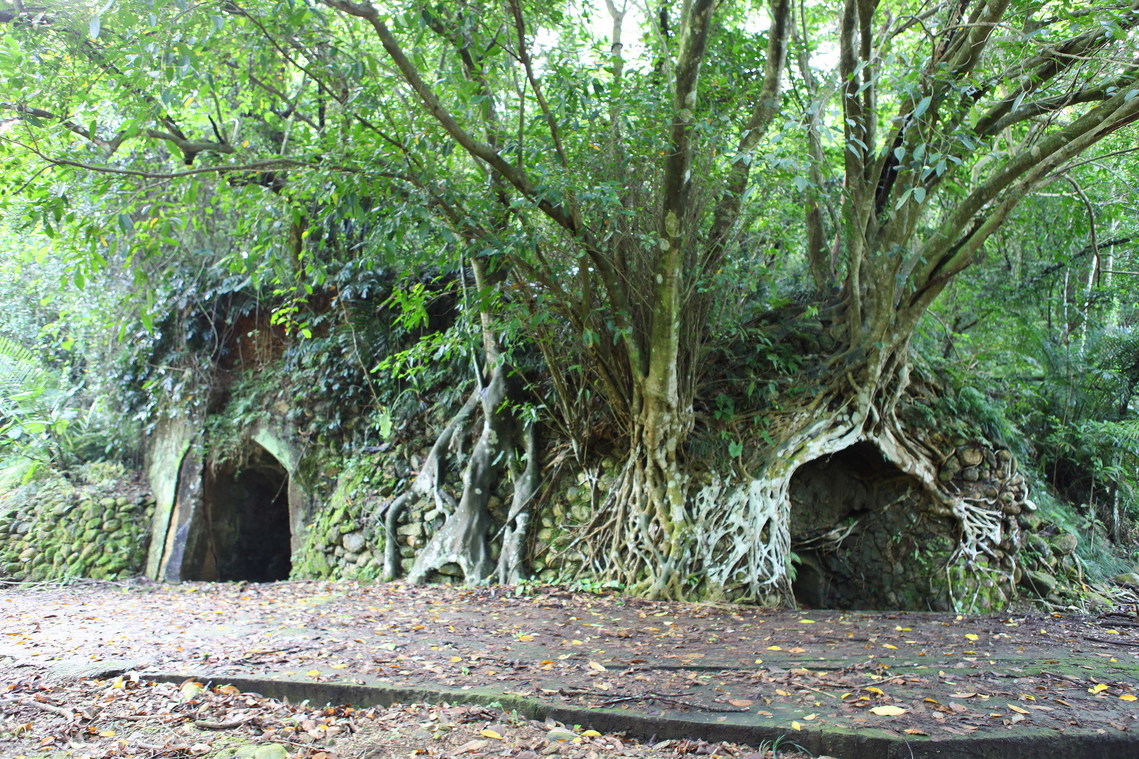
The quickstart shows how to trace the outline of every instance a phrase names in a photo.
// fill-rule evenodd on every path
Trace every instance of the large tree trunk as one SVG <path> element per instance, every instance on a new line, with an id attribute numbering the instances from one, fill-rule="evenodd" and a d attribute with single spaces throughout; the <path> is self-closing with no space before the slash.
<path id="1" fill-rule="evenodd" d="M 607 497 L 574 547 L 586 557 L 584 569 L 601 579 L 617 581 L 633 592 L 668 598 L 721 597 L 771 604 L 791 602 L 791 480 L 801 466 L 866 441 L 872 442 L 886 460 L 919 483 L 948 515 L 956 508 L 938 487 L 936 455 L 906 433 L 895 412 L 909 381 L 904 340 L 891 351 L 880 345 L 843 353 L 842 369 L 808 401 L 769 412 L 768 440 L 745 440 L 744 465 L 727 461 L 720 471 L 687 471 L 683 457 L 687 431 L 683 425 L 664 425 L 669 415 L 658 413 L 636 430 L 621 470 Z"/>

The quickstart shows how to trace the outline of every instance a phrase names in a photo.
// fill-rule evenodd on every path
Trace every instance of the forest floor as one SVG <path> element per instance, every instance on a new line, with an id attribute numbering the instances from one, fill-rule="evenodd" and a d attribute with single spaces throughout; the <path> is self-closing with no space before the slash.
<path id="1" fill-rule="evenodd" d="M 232 584 L 80 583 L 0 586 L 0 757 L 237 757 L 244 759 L 391 759 L 410 756 L 599 759 L 674 759 L 685 755 L 758 758 L 824 754 L 845 759 L 937 756 L 1014 757 L 1139 755 L 1139 609 L 1126 606 L 1095 617 L 1039 613 L 964 617 L 937 613 L 768 610 L 735 605 L 666 603 L 555 588 L 466 588 L 318 582 Z"/>

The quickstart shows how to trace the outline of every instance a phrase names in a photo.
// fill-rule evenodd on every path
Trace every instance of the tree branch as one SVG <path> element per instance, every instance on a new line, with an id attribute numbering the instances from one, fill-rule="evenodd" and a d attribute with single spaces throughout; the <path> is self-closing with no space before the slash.
<path id="1" fill-rule="evenodd" d="M 91 127 L 83 127 L 68 118 L 43 109 L 20 104 L 0 103 L 0 109 L 13 111 L 25 117 L 54 120 L 72 133 L 106 150 L 109 154 L 113 154 L 126 139 L 126 132 L 121 132 L 109 140 L 99 137 Z M 204 140 L 200 141 L 189 140 L 182 136 L 154 129 L 148 129 L 145 133 L 151 138 L 172 143 L 181 152 L 185 163 L 191 165 L 195 157 L 202 152 L 211 152 L 225 154 L 231 154 L 235 152 L 233 147 L 225 143 Z"/>
<path id="2" fill-rule="evenodd" d="M 549 107 L 539 82 L 534 72 L 526 36 L 525 24 L 521 6 L 518 0 L 509 0 L 509 6 L 513 18 L 518 44 L 517 58 L 523 66 L 527 79 L 538 103 L 543 115 L 559 161 L 563 167 L 568 167 L 568 161 L 563 147 L 560 133 L 555 119 Z"/>
<path id="3" fill-rule="evenodd" d="M 205 167 L 172 172 L 155 172 L 91 164 L 75 160 L 49 157 L 27 145 L 4 138 L 0 139 L 20 145 L 23 149 L 28 150 L 53 166 L 65 166 L 82 169 L 96 173 L 136 177 L 146 179 L 165 180 L 205 174 L 225 174 L 259 172 L 276 169 L 289 168 L 321 169 L 360 174 L 363 170 L 347 167 L 332 167 L 290 159 L 273 159 L 242 164 Z M 407 179 L 404 175 L 395 174 L 388 172 L 369 172 L 390 178 Z"/>
<path id="4" fill-rule="evenodd" d="M 416 66 L 409 60 L 374 6 L 369 3 L 356 3 L 349 0 L 324 0 L 330 7 L 364 20 L 371 25 L 389 56 L 396 65 L 403 78 L 413 89 L 429 112 L 462 148 L 474 157 L 488 164 L 556 223 L 577 237 L 585 235 L 585 230 L 578 228 L 564 204 L 553 202 L 537 190 L 528 178 L 514 166 L 504 159 L 491 145 L 475 138 L 461 126 L 451 113 L 441 102 L 430 86 L 424 81 Z"/>
<path id="5" fill-rule="evenodd" d="M 1006 126 L 1036 113 L 1030 113 L 1014 118 L 1015 113 L 1027 95 L 1037 92 L 1060 75 L 1085 59 L 1089 54 L 1105 47 L 1113 41 L 1111 35 L 1105 34 L 1103 28 L 1097 27 L 1049 48 L 1047 52 L 1029 59 L 1017 66 L 1016 77 L 1011 76 L 1002 77 L 1003 81 L 1015 82 L 1008 96 L 996 105 L 975 124 L 974 131 L 979 135 L 995 134 Z M 1132 2 L 1133 11 L 1121 26 L 1125 29 L 1131 29 L 1139 24 L 1139 3 Z M 1078 93 L 1073 93 L 1071 103 L 1084 102 L 1078 98 Z M 1063 101 L 1064 95 L 1051 100 Z M 1123 79 L 1127 77 L 1125 73 L 1116 79 Z M 1061 107 L 1067 103 L 1060 102 L 1056 107 Z M 1041 101 L 1040 106 L 1049 101 Z M 1104 87 L 1111 86 L 1109 81 Z"/>
<path id="6" fill-rule="evenodd" d="M 1119 93 L 1082 116 L 1065 128 L 1054 132 L 1004 165 L 986 182 L 967 197 L 955 212 L 949 215 L 924 249 L 922 259 L 925 263 L 912 274 L 913 294 L 909 299 L 909 309 L 924 309 L 951 278 L 971 263 L 983 243 L 1026 195 L 1060 165 L 1110 134 L 1139 119 L 1139 99 L 1132 91 L 1122 88 Z M 982 215 L 982 210 L 1003 194 L 1003 198 L 994 208 Z M 968 230 L 964 235 L 958 234 L 963 228 Z"/>
<path id="7" fill-rule="evenodd" d="M 791 29 L 791 0 L 771 0 L 770 6 L 771 24 L 769 28 L 764 80 L 738 144 L 727 185 L 717 204 L 713 218 L 706 268 L 715 268 L 717 259 L 722 256 L 727 236 L 738 220 L 743 194 L 748 184 L 752 153 L 780 111 L 781 101 L 781 87 Z"/>

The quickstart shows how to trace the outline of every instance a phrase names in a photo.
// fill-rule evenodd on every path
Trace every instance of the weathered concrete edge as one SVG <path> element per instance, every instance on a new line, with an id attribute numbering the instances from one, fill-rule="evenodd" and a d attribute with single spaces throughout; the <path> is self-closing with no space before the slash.
<path id="1" fill-rule="evenodd" d="M 388 706 L 395 703 L 447 702 L 498 706 L 531 719 L 549 719 L 602 732 L 623 733 L 642 739 L 697 739 L 733 742 L 757 746 L 764 742 L 780 741 L 786 749 L 793 743 L 815 754 L 825 754 L 844 759 L 923 759 L 927 757 L 983 759 L 1054 759 L 1058 756 L 1089 759 L 1126 756 L 1139 749 L 1139 734 L 1111 734 L 1017 730 L 998 736 L 988 735 L 904 738 L 878 730 L 851 730 L 821 726 L 811 730 L 792 731 L 775 726 L 719 721 L 715 716 L 696 714 L 654 716 L 610 709 L 589 709 L 550 704 L 534 698 L 512 695 L 488 689 L 456 689 L 439 687 L 370 685 L 260 677 L 238 677 L 166 672 L 145 674 L 146 679 L 177 684 L 192 679 L 207 683 L 230 684 L 246 692 L 255 692 L 271 698 L 357 706 Z"/>

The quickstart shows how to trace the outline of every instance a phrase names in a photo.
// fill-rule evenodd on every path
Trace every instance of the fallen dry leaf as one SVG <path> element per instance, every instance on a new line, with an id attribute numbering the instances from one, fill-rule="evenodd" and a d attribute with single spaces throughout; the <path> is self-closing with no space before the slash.
<path id="1" fill-rule="evenodd" d="M 458 754 L 471 753 L 482 750 L 488 746 L 489 742 L 485 740 L 471 740 L 454 750 L 454 753 Z"/>

